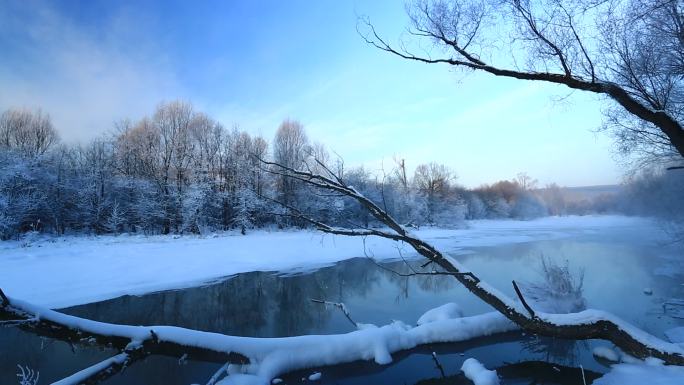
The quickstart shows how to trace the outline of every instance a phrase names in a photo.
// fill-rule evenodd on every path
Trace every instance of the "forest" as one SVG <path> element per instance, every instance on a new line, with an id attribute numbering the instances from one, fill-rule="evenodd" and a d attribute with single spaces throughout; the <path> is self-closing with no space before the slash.
<path id="1" fill-rule="evenodd" d="M 283 216 L 283 204 L 322 215 L 328 223 L 347 227 L 379 225 L 364 209 L 345 197 L 323 196 L 286 178 L 270 173 L 260 161 L 267 159 L 296 169 L 319 160 L 405 225 L 458 226 L 463 220 L 507 218 L 529 219 L 552 215 L 578 215 L 616 213 L 652 215 L 673 221 L 670 204 L 679 204 L 676 196 L 684 180 L 679 174 L 663 171 L 638 175 L 614 191 L 578 199 L 557 185 L 538 186 L 536 180 L 522 172 L 513 178 L 470 189 L 459 186 L 456 171 L 434 162 L 417 165 L 413 173 L 407 170 L 409 160 L 393 158 L 385 171 L 361 167 L 345 168 L 343 156 L 331 156 L 325 144 L 310 140 L 302 124 L 295 120 L 284 120 L 271 140 L 251 135 L 236 126 L 230 129 L 203 113 L 195 110 L 190 102 L 175 101 L 160 104 L 154 113 L 136 122 L 124 120 L 116 124 L 111 133 L 81 145 L 61 144 L 59 131 L 51 122 L 49 115 L 39 110 L 11 109 L 4 111 L 0 119 L 0 239 L 12 239 L 26 232 L 103 234 L 108 233 L 179 234 L 268 227 L 304 227 L 308 224 Z M 664 197 L 656 202 L 648 198 L 655 194 Z"/>

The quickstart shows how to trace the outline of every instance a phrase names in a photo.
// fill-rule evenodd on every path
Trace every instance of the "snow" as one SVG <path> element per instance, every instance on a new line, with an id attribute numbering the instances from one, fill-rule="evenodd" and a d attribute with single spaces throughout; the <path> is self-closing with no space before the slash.
<path id="1" fill-rule="evenodd" d="M 52 383 L 52 385 L 69 385 L 82 383 L 82 382 L 90 377 L 94 374 L 108 367 L 112 364 L 122 364 L 126 361 L 127 357 L 126 353 L 121 353 L 88 368 L 82 370 L 62 380 Z"/>
<path id="2" fill-rule="evenodd" d="M 473 358 L 467 358 L 463 363 L 461 369 L 464 373 L 466 377 L 472 381 L 476 385 L 499 385 L 499 380 L 496 371 L 486 369 L 479 361 Z"/>
<path id="3" fill-rule="evenodd" d="M 592 352 L 594 356 L 605 359 L 612 362 L 619 362 L 620 358 L 619 353 L 614 350 L 606 346 L 599 346 L 594 348 Z"/>
<path id="4" fill-rule="evenodd" d="M 432 322 L 437 321 L 449 319 L 459 318 L 463 316 L 463 311 L 457 304 L 453 303 L 449 303 L 427 311 L 417 320 L 417 325 L 421 325 Z"/>
<path id="5" fill-rule="evenodd" d="M 363 360 L 373 360 L 379 365 L 392 363 L 392 353 L 425 344 L 464 341 L 479 337 L 516 330 L 516 326 L 497 311 L 474 316 L 435 321 L 419 326 L 411 327 L 399 321 L 379 327 L 368 327 L 345 334 L 323 335 L 311 335 L 277 338 L 260 338 L 231 336 L 169 326 L 136 326 L 108 324 L 74 317 L 16 299 L 10 298 L 13 307 L 34 315 L 38 318 L 80 329 L 84 334 L 93 333 L 127 338 L 137 344 L 150 339 L 153 330 L 160 342 L 171 342 L 188 346 L 201 347 L 227 353 L 239 353 L 249 358 L 251 364 L 242 367 L 240 371 L 233 370 L 220 384 L 255 384 L 266 385 L 279 375 L 291 371 Z"/>
<path id="6" fill-rule="evenodd" d="M 0 283 L 7 294 L 50 308 L 60 308 L 104 300 L 124 295 L 139 295 L 156 291 L 197 286 L 243 272 L 256 271 L 301 272 L 329 265 L 342 260 L 363 256 L 364 240 L 359 237 L 332 236 L 313 231 L 285 231 L 271 232 L 263 230 L 251 232 L 244 236 L 234 233 L 225 233 L 207 237 L 195 236 L 150 236 L 124 235 L 118 236 L 45 238 L 32 241 L 25 248 L 23 242 L 15 241 L 0 242 Z M 550 217 L 527 221 L 503 220 L 480 220 L 467 222 L 467 228 L 459 229 L 424 228 L 412 231 L 418 236 L 444 252 L 454 254 L 465 253 L 467 248 L 515 243 L 544 239 L 557 239 L 608 227 L 650 226 L 647 219 L 617 216 L 564 217 Z M 379 260 L 399 259 L 395 242 L 374 237 L 366 238 L 366 247 L 370 255 Z M 417 256 L 408 246 L 404 246 L 405 256 Z"/>
<path id="7" fill-rule="evenodd" d="M 601 310 L 589 309 L 580 312 L 567 314 L 550 314 L 537 312 L 537 316 L 545 321 L 550 322 L 556 325 L 570 325 L 593 324 L 602 321 L 609 321 L 617 325 L 619 328 L 628 333 L 634 338 L 644 344 L 665 353 L 684 355 L 684 347 L 677 344 L 667 342 L 650 334 L 643 330 L 634 326 L 628 322 L 610 313 Z"/>
<path id="8" fill-rule="evenodd" d="M 624 363 L 613 365 L 610 372 L 595 381 L 593 385 L 669 385 L 682 384 L 684 381 L 684 367 L 678 366 L 666 366 L 661 364 L 658 360 L 652 359 L 647 359 L 646 362 L 636 363 Z"/>
<path id="9" fill-rule="evenodd" d="M 311 381 L 316 381 L 321 379 L 322 375 L 320 372 L 315 372 L 307 377 Z"/>

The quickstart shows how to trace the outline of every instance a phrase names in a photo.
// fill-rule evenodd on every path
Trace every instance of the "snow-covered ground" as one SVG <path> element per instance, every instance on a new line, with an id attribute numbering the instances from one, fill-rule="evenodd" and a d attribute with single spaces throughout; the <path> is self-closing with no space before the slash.
<path id="1" fill-rule="evenodd" d="M 142 294 L 162 290 L 196 286 L 242 272 L 257 271 L 301 271 L 313 269 L 347 259 L 364 256 L 364 244 L 364 239 L 326 235 L 313 231 L 254 231 L 245 236 L 234 233 L 218 234 L 210 237 L 188 236 L 133 236 L 65 237 L 39 240 L 30 242 L 12 241 L 0 243 L 0 286 L 8 295 L 51 308 L 65 307 L 113 298 L 127 294 Z M 471 221 L 462 229 L 425 228 L 413 232 L 447 253 L 463 253 L 470 247 L 489 246 L 547 239 L 557 239 L 607 228 L 624 227 L 654 227 L 647 219 L 616 216 L 587 216 L 583 217 L 551 217 L 528 221 L 496 220 Z M 365 241 L 367 253 L 380 261 L 398 258 L 397 243 L 382 239 L 370 238 Z M 404 247 L 406 257 L 414 253 Z"/>

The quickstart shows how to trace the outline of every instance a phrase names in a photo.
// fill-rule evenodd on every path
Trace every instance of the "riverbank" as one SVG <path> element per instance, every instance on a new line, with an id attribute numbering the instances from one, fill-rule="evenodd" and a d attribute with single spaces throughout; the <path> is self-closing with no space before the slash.
<path id="1" fill-rule="evenodd" d="M 356 238 L 326 235 L 315 231 L 273 231 L 257 230 L 244 235 L 234 232 L 219 233 L 208 236 L 147 236 L 131 235 L 109 236 L 74 236 L 36 239 L 30 242 L 14 241 L 0 243 L 0 287 L 9 295 L 46 307 L 59 308 L 99 301 L 125 295 L 138 295 L 157 291 L 197 286 L 243 272 L 258 271 L 301 272 L 326 266 L 342 260 L 368 255 L 382 261 L 399 258 L 398 246 L 405 257 L 416 256 L 413 251 L 394 242 L 377 238 Z M 501 220 L 482 220 L 466 222 L 464 228 L 453 229 L 435 228 L 423 228 L 413 232 L 445 252 L 454 254 L 465 253 L 470 248 L 568 237 L 607 228 L 642 229 L 652 231 L 656 226 L 649 219 L 618 216 L 550 217 L 527 221 Z"/>

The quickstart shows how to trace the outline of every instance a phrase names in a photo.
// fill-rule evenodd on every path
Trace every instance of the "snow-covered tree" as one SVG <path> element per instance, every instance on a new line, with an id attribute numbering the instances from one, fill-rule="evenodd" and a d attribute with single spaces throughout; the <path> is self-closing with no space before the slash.
<path id="1" fill-rule="evenodd" d="M 105 223 L 105 227 L 108 232 L 117 233 L 121 231 L 123 226 L 126 221 L 126 214 L 120 206 L 118 202 L 114 201 L 112 205 L 108 216 Z"/>
<path id="2" fill-rule="evenodd" d="M 304 163 L 306 156 L 309 141 L 302 124 L 295 120 L 286 120 L 281 123 L 276 133 L 273 144 L 273 158 L 276 163 L 295 169 L 300 168 Z M 297 186 L 297 183 L 289 178 L 278 178 L 277 186 L 280 198 L 284 204 L 294 204 Z"/>
<path id="3" fill-rule="evenodd" d="M 548 215 L 548 211 L 543 202 L 538 196 L 528 191 L 524 191 L 517 195 L 515 199 L 512 203 L 510 214 L 512 218 L 527 219 L 532 219 Z"/>

